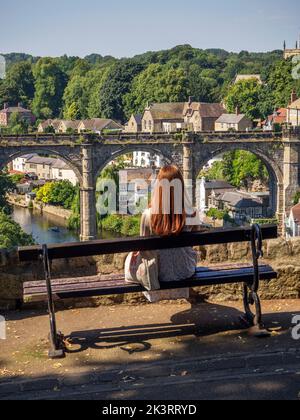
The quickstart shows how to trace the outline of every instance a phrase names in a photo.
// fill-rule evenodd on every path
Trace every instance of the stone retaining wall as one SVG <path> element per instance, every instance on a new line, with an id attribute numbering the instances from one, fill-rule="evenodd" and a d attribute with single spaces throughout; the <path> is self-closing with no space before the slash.
<path id="1" fill-rule="evenodd" d="M 300 238 L 287 242 L 281 239 L 266 241 L 264 248 L 264 261 L 272 266 L 279 274 L 278 279 L 274 280 L 269 283 L 261 282 L 260 296 L 264 299 L 291 299 L 300 298 Z M 99 273 L 106 274 L 123 272 L 125 259 L 127 254 L 117 254 L 99 257 L 81 258 L 70 260 L 57 260 L 52 263 L 52 274 L 53 278 L 68 276 L 87 276 Z M 41 264 L 35 263 L 28 263 L 0 270 L 0 309 L 14 307 L 17 300 L 22 300 L 22 286 L 23 282 L 43 279 L 43 273 Z M 246 244 L 230 244 L 226 245 L 202 247 L 198 248 L 199 265 L 210 266 L 221 263 L 232 262 L 247 262 L 251 261 L 250 245 Z M 241 299 L 241 285 L 226 285 L 200 288 L 195 291 L 207 298 L 211 298 L 217 301 L 236 300 Z M 89 299 L 73 301 L 67 301 L 64 305 L 73 306 L 80 306 L 129 302 L 136 303 L 144 301 L 143 296 L 136 295 Z"/>

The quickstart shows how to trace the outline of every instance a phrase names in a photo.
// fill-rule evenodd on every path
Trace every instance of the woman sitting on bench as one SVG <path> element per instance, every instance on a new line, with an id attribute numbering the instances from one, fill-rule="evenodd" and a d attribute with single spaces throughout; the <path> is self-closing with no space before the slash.
<path id="1" fill-rule="evenodd" d="M 143 213 L 141 221 L 141 236 L 149 236 L 154 235 L 163 237 L 167 236 L 178 235 L 183 232 L 198 231 L 202 230 L 199 213 L 192 208 L 185 186 L 183 177 L 177 166 L 170 165 L 162 168 L 159 173 L 154 189 L 150 207 Z M 180 281 L 191 278 L 195 273 L 197 262 L 197 252 L 191 247 L 186 248 L 172 249 L 158 251 L 158 272 L 160 282 Z M 146 297 L 152 302 L 164 299 L 168 299 L 189 298 L 189 289 L 178 289 L 180 290 L 161 291 L 146 293 Z"/>

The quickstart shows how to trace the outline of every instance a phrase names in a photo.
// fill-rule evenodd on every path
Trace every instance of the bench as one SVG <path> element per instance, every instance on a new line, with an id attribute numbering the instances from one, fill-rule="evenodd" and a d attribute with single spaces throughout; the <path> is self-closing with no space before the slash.
<path id="1" fill-rule="evenodd" d="M 260 331 L 264 331 L 260 301 L 258 294 L 260 280 L 269 281 L 277 277 L 277 273 L 270 266 L 259 263 L 259 259 L 263 256 L 263 240 L 277 238 L 278 234 L 277 226 L 273 225 L 259 226 L 255 224 L 251 227 L 226 230 L 215 230 L 203 233 L 198 232 L 190 233 L 184 233 L 178 236 L 162 238 L 158 237 L 108 240 L 77 243 L 23 247 L 18 249 L 18 259 L 22 262 L 42 261 L 45 274 L 45 281 L 25 282 L 23 297 L 25 301 L 47 301 L 50 320 L 50 344 L 49 357 L 54 359 L 65 357 L 64 336 L 57 331 L 54 301 L 59 299 L 80 298 L 135 293 L 147 291 L 141 286 L 134 284 L 125 284 L 124 275 L 101 275 L 79 278 L 51 279 L 51 261 L 55 260 L 138 251 L 173 249 L 182 247 L 249 242 L 251 246 L 253 258 L 253 265 L 237 264 L 229 264 L 212 268 L 198 267 L 193 277 L 179 282 L 170 282 L 161 284 L 162 290 L 198 287 L 239 283 L 243 285 L 243 298 L 245 310 L 245 321 L 249 327 L 254 326 Z M 255 315 L 252 311 L 253 305 L 255 309 Z"/>

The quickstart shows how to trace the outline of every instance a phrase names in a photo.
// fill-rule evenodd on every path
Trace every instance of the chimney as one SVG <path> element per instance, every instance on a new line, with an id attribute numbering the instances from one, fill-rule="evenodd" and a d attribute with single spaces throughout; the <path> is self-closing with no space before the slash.
<path id="1" fill-rule="evenodd" d="M 291 95 L 291 104 L 294 103 L 297 99 L 297 95 L 295 89 L 293 89 Z"/>
<path id="2" fill-rule="evenodd" d="M 5 103 L 4 104 L 3 110 L 4 108 L 4 110 L 8 109 L 9 105 L 7 102 Z"/>
<path id="3" fill-rule="evenodd" d="M 238 105 L 236 108 L 236 115 L 240 115 L 240 108 Z"/>
<path id="4" fill-rule="evenodd" d="M 22 108 L 23 107 L 23 103 L 21 102 L 19 102 L 18 105 L 19 108 Z"/>
<path id="5" fill-rule="evenodd" d="M 191 96 L 189 96 L 188 103 L 189 106 L 191 106 L 193 101 L 193 97 Z"/>

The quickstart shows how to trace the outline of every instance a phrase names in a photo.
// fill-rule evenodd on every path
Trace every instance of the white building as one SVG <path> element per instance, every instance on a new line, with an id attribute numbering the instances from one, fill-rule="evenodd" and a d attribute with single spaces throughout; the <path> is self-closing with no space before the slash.
<path id="1" fill-rule="evenodd" d="M 67 180 L 71 182 L 74 186 L 78 184 L 78 180 L 74 172 L 66 163 L 59 159 L 57 159 L 55 163 L 52 166 L 52 179 L 60 181 L 63 180 Z"/>
<path id="2" fill-rule="evenodd" d="M 26 172 L 25 167 L 26 161 L 38 155 L 34 154 L 28 154 L 17 158 L 12 161 L 12 169 L 15 171 L 24 173 Z"/>
<path id="3" fill-rule="evenodd" d="M 152 167 L 153 165 L 157 168 L 160 168 L 162 165 L 162 157 L 157 155 L 154 155 L 148 152 L 144 152 L 140 151 L 138 152 L 134 152 L 133 155 L 133 165 L 137 167 L 148 168 Z"/>
<path id="4" fill-rule="evenodd" d="M 287 233 L 288 237 L 296 237 L 300 236 L 300 203 L 296 205 L 291 209 L 290 214 L 287 220 Z"/>
<path id="5" fill-rule="evenodd" d="M 67 180 L 71 182 L 75 186 L 78 182 L 77 178 L 74 172 L 65 162 L 60 159 L 55 158 L 43 157 L 36 154 L 28 154 L 13 160 L 12 165 L 13 170 L 19 172 L 24 173 L 33 173 L 38 176 L 39 179 L 52 180 L 56 181 Z"/>

